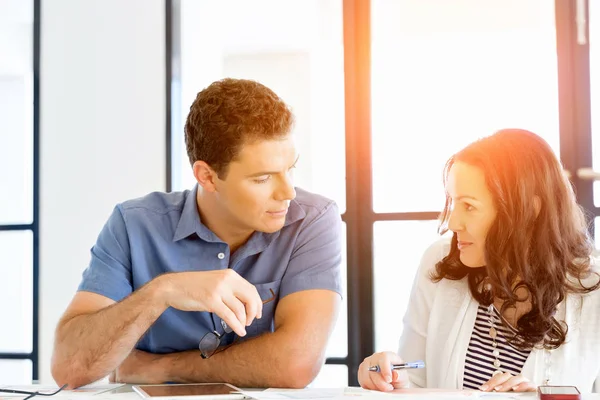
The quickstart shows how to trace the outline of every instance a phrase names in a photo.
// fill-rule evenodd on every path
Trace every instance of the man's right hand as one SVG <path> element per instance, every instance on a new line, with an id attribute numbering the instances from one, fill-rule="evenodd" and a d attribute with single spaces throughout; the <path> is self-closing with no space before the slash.
<path id="1" fill-rule="evenodd" d="M 395 371 L 391 369 L 392 364 L 400 364 L 404 361 L 394 352 L 383 352 L 376 353 L 369 357 L 365 358 L 359 367 L 358 376 L 358 380 L 361 387 L 366 389 L 384 391 L 390 391 L 394 389 L 407 387 L 409 383 L 409 379 L 406 370 Z M 380 372 L 369 371 L 369 367 L 379 366 Z"/>
<path id="2" fill-rule="evenodd" d="M 206 311 L 215 313 L 228 324 L 228 326 L 240 336 L 246 336 L 245 327 L 250 325 L 254 319 L 262 317 L 262 301 L 255 287 L 230 268 L 223 270 L 182 272 L 165 274 L 156 279 L 157 283 L 164 289 L 165 301 L 166 305 L 183 311 Z"/>

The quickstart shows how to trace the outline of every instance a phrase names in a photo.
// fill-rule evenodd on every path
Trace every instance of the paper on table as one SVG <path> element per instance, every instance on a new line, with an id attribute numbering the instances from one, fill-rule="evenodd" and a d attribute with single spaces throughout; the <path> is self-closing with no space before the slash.
<path id="1" fill-rule="evenodd" d="M 535 393 L 502 392 L 485 392 L 474 390 L 467 390 L 433 389 L 408 388 L 406 389 L 396 389 L 389 393 L 398 397 L 410 395 L 411 397 L 416 396 L 425 396 L 428 398 L 435 398 L 439 400 L 442 398 L 447 399 L 467 398 L 478 399 L 511 399 L 520 398 L 523 396 L 535 396 Z"/>
<path id="2" fill-rule="evenodd" d="M 367 390 L 360 388 L 350 387 L 348 388 L 329 388 L 283 389 L 268 389 L 260 392 L 250 391 L 244 392 L 244 394 L 257 400 L 298 400 L 303 399 L 318 400 L 322 399 L 331 400 L 335 399 L 346 400 L 350 400 L 355 397 L 366 397 L 375 396 L 379 398 L 386 395 L 380 392 Z"/>
<path id="3" fill-rule="evenodd" d="M 85 386 L 72 390 L 64 390 L 51 397 L 83 397 L 97 395 L 123 386 L 123 384 L 93 384 Z M 0 385 L 0 389 L 5 389 L 26 391 L 33 392 L 37 391 L 45 393 L 57 391 L 59 387 L 55 385 L 45 385 L 36 384 L 32 385 Z M 26 397 L 27 395 L 23 394 L 5 393 L 0 392 L 0 398 L 15 398 Z"/>
<path id="4" fill-rule="evenodd" d="M 537 392 L 507 392 L 501 393 L 503 392 L 480 392 L 478 398 L 481 399 L 489 398 L 490 399 L 523 399 L 524 397 L 528 397 L 537 398 Z"/>
<path id="5" fill-rule="evenodd" d="M 385 393 L 377 391 L 372 391 L 354 387 L 348 388 L 324 389 L 309 388 L 307 389 L 269 389 L 259 392 L 245 392 L 244 394 L 257 400 L 353 400 L 353 398 L 360 397 L 360 400 L 383 400 L 381 396 L 397 400 L 409 397 L 421 397 L 450 400 L 470 398 L 473 399 L 479 399 L 492 398 L 497 400 L 504 399 L 514 399 L 527 394 L 510 392 L 504 393 L 483 392 L 471 390 L 424 389 L 411 388 L 409 389 L 399 389 Z"/>

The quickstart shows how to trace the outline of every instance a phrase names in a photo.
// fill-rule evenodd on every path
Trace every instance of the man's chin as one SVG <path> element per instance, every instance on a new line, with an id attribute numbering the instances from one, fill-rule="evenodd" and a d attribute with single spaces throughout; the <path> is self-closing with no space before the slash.
<path id="1" fill-rule="evenodd" d="M 271 234 L 269 233 L 274 233 L 279 231 L 283 228 L 284 224 L 283 222 L 281 223 L 277 223 L 263 224 L 260 229 L 256 229 L 256 230 L 261 232 Z"/>

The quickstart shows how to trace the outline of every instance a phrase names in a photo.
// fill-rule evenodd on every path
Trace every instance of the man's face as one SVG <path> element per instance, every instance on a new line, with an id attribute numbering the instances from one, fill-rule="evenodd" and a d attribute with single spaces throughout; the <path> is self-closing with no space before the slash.
<path id="1" fill-rule="evenodd" d="M 290 202 L 296 195 L 293 183 L 292 172 L 298 157 L 292 136 L 289 135 L 281 139 L 256 142 L 244 145 L 236 160 L 229 164 L 225 180 L 215 179 L 216 195 L 230 224 L 238 225 L 230 227 L 236 229 L 257 231 L 271 233 L 278 231 L 283 227 Z"/>

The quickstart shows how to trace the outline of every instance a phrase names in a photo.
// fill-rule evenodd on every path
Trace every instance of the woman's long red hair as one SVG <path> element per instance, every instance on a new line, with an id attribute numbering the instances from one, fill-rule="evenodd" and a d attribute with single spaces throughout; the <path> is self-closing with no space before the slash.
<path id="1" fill-rule="evenodd" d="M 445 169 L 445 180 L 452 165 L 458 161 L 480 168 L 484 172 L 487 186 L 491 192 L 497 209 L 497 216 L 486 237 L 485 252 L 486 267 L 470 268 L 461 263 L 455 233 L 452 240 L 450 253 L 437 264 L 432 279 L 438 281 L 444 278 L 458 280 L 467 276 L 471 293 L 480 304 L 489 305 L 495 296 L 504 300 L 502 312 L 523 299 L 517 296 L 518 288 L 526 289 L 532 309 L 517 320 L 517 334 L 510 342 L 523 349 L 542 344 L 546 348 L 556 348 L 565 342 L 568 327 L 554 317 L 558 304 L 564 300 L 567 293 L 587 293 L 600 288 L 600 280 L 591 286 L 585 286 L 582 281 L 592 273 L 590 259 L 593 249 L 584 215 L 576 200 L 570 183 L 565 176 L 561 165 L 548 144 L 538 136 L 526 130 L 509 129 L 501 131 L 472 143 L 449 159 Z M 439 229 L 444 232 L 450 213 L 451 199 L 447 197 Z M 483 280 L 491 284 L 492 290 L 487 292 L 483 287 Z M 539 207 L 534 206 L 535 199 L 539 199 Z"/>

